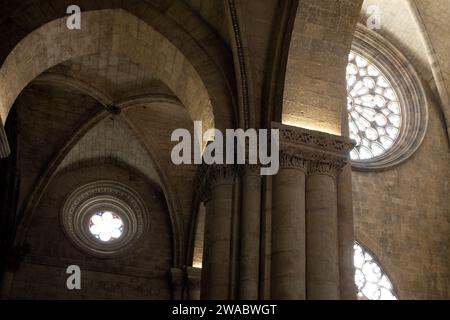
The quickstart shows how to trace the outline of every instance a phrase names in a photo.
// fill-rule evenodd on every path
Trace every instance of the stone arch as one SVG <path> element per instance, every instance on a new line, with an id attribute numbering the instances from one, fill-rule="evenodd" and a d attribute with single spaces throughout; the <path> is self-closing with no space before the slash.
<path id="1" fill-rule="evenodd" d="M 105 52 L 124 57 L 140 65 L 156 78 L 164 82 L 177 96 L 189 113 L 192 120 L 203 120 L 205 130 L 217 126 L 223 128 L 233 127 L 231 97 L 229 97 L 225 82 L 213 62 L 204 60 L 202 67 L 197 60 L 195 67 L 191 62 L 175 45 L 152 27 L 128 12 L 120 9 L 116 10 L 102 10 L 85 12 L 82 16 L 83 25 L 81 30 L 69 30 L 66 26 L 66 18 L 61 18 L 47 23 L 27 35 L 12 51 L 5 60 L 0 70 L 0 117 L 4 123 L 15 100 L 22 90 L 34 79 L 43 72 L 56 65 L 74 58 Z M 177 218 L 180 210 L 179 205 L 169 203 L 174 234 L 178 234 L 181 222 Z M 174 244 L 175 262 L 181 261 L 184 251 L 182 231 Z M 100 100 L 102 95 L 99 93 L 93 97 Z M 46 173 L 49 180 L 52 174 L 51 170 Z M 216 97 L 217 103 L 211 100 L 212 96 Z M 204 56 L 204 52 L 199 51 L 199 56 Z M 22 227 L 26 229 L 26 220 Z M 42 187 L 49 183 L 44 181 Z M 20 236 L 17 241 L 22 241 Z"/>
<path id="2" fill-rule="evenodd" d="M 233 127 L 231 98 L 228 94 L 227 86 L 221 78 L 221 74 L 212 61 L 203 61 L 203 66 L 193 65 L 180 50 L 164 36 L 149 25 L 135 16 L 123 10 L 111 10 L 85 11 L 82 16 L 83 25 L 81 30 L 69 30 L 66 26 L 66 17 L 54 20 L 40 27 L 29 34 L 13 49 L 4 62 L 0 70 L 0 116 L 4 124 L 12 104 L 18 95 L 28 83 L 41 73 L 53 66 L 73 58 L 107 51 L 120 56 L 124 56 L 140 65 L 157 78 L 161 79 L 178 97 L 190 113 L 192 120 L 203 120 L 205 129 L 216 127 L 221 128 Z M 214 102 L 211 97 L 216 97 Z"/>
<path id="3" fill-rule="evenodd" d="M 446 79 L 445 79 L 442 65 L 442 61 L 440 61 L 439 56 L 435 49 L 431 38 L 424 21 L 423 17 L 420 13 L 416 1 L 408 0 L 406 3 L 411 11 L 419 31 L 422 42 L 426 49 L 427 56 L 441 104 L 442 111 L 444 115 L 445 121 L 447 128 L 447 134 L 450 139 L 450 106 L 449 87 L 446 83 Z"/>
<path id="4" fill-rule="evenodd" d="M 193 118 L 205 120 L 212 116 L 211 103 L 203 83 L 193 67 L 186 59 L 169 41 L 156 31 L 127 12 L 120 10 L 102 10 L 83 13 L 83 29 L 74 31 L 70 30 L 65 26 L 66 19 L 59 19 L 51 22 L 35 30 L 17 45 L 4 62 L 0 72 L 2 76 L 0 80 L 2 91 L 2 98 L 0 102 L 1 117 L 6 120 L 8 112 L 17 96 L 27 84 L 42 72 L 60 63 L 75 57 L 93 54 L 104 51 L 111 51 L 118 55 L 124 55 L 151 71 L 157 77 L 164 80 L 180 97 L 190 112 Z M 189 89 L 197 91 L 197 103 L 190 94 Z M 177 79 L 183 71 L 190 79 L 183 83 L 185 78 Z M 179 61 L 177 65 L 168 63 L 170 59 Z"/>
<path id="5" fill-rule="evenodd" d="M 330 7 L 330 3 L 323 3 L 317 4 L 310 1 L 299 1 L 296 14 L 292 28 L 292 34 L 288 51 L 283 100 L 281 110 L 275 110 L 279 114 L 274 114 L 274 118 L 281 118 L 283 124 L 290 125 L 337 135 L 345 134 L 345 121 L 343 116 L 346 96 L 345 70 L 347 57 L 350 50 L 354 31 L 356 26 L 363 1 L 337 1 Z"/>
<path id="6" fill-rule="evenodd" d="M 173 261 L 174 267 L 182 264 L 185 258 L 185 245 L 186 237 L 182 220 L 182 206 L 176 195 L 174 187 L 164 169 L 162 168 L 160 159 L 153 155 L 152 151 L 156 149 L 156 145 L 147 143 L 140 137 L 125 119 L 121 118 L 119 120 L 137 139 L 136 143 L 146 150 L 149 161 L 154 171 L 153 175 L 149 175 L 143 168 L 143 166 L 134 168 L 131 164 L 124 161 L 120 161 L 120 166 L 139 173 L 150 183 L 162 191 L 166 202 L 167 206 L 172 234 L 172 249 Z M 78 127 L 73 135 L 62 148 L 57 152 L 50 162 L 47 168 L 38 181 L 35 188 L 26 202 L 25 207 L 21 211 L 25 214 L 19 223 L 15 238 L 15 247 L 22 247 L 25 243 L 36 209 L 52 181 L 52 179 L 60 173 L 66 170 L 62 167 L 67 157 L 76 145 L 93 129 L 110 116 L 106 109 L 99 112 L 95 115 L 87 122 Z M 88 86 L 84 83 L 81 83 L 74 79 L 43 76 L 45 77 L 39 77 L 32 83 L 39 82 L 57 85 L 65 85 L 98 99 L 98 102 L 106 105 L 109 101 L 109 97 L 104 97 L 102 92 L 95 87 Z M 137 99 L 133 98 L 126 99 L 119 102 L 119 107 L 123 110 L 136 107 L 145 104 L 149 106 L 156 104 L 171 104 L 182 109 L 182 106 L 176 98 L 150 94 L 146 96 L 141 96 Z M 80 164 L 79 159 L 73 163 Z"/>

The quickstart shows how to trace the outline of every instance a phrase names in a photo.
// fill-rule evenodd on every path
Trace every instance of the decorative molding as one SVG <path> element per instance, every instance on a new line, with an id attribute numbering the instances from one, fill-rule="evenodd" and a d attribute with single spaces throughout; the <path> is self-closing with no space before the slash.
<path id="1" fill-rule="evenodd" d="M 285 151 L 281 150 L 283 151 L 280 151 L 280 167 L 284 169 L 298 169 L 306 172 L 307 170 L 308 163 L 303 156 L 298 153 Z"/>
<path id="2" fill-rule="evenodd" d="M 296 127 L 289 126 L 278 123 L 272 122 L 272 128 L 280 131 L 280 166 L 283 168 L 293 168 L 303 170 L 311 174 L 325 174 L 334 176 L 347 164 L 350 152 L 354 146 L 353 142 L 347 138 L 343 137 Z"/>
<path id="3" fill-rule="evenodd" d="M 277 15 L 271 42 L 267 65 L 266 69 L 268 70 L 267 76 L 265 81 L 267 90 L 265 100 L 266 108 L 263 108 L 264 116 L 264 127 L 269 127 L 272 121 L 282 122 L 282 110 L 286 76 L 286 72 L 293 31 L 297 14 L 299 0 L 285 0 L 279 2 L 280 9 Z"/>
<path id="4" fill-rule="evenodd" d="M 310 161 L 309 164 L 308 170 L 308 174 L 309 176 L 318 175 L 327 175 L 333 177 L 331 178 L 336 178 L 338 174 L 344 165 L 338 161 L 339 162 L 332 162 L 314 161 Z"/>
<path id="5" fill-rule="evenodd" d="M 297 146 L 301 146 L 314 149 L 319 151 L 333 153 L 339 155 L 349 156 L 348 154 L 355 144 L 347 138 L 322 132 L 309 130 L 302 128 L 285 125 L 279 124 L 281 123 L 272 122 L 272 129 L 278 129 L 280 133 L 280 144 L 291 144 Z"/>
<path id="6" fill-rule="evenodd" d="M 407 160 L 417 151 L 425 137 L 428 126 L 428 104 L 425 91 L 419 76 L 413 66 L 400 50 L 399 50 L 385 38 L 361 24 L 358 24 L 354 37 L 352 48 L 353 51 L 367 59 L 370 63 L 374 64 L 388 79 L 394 87 L 399 99 L 402 110 L 402 125 L 398 139 L 392 147 L 386 152 L 380 156 L 366 161 L 352 161 L 353 168 L 357 170 L 364 171 L 385 170 L 396 166 Z"/>
<path id="7" fill-rule="evenodd" d="M 433 81 L 428 84 L 432 87 L 435 87 L 441 104 L 444 115 L 447 130 L 447 134 L 450 143 L 450 99 L 443 73 L 443 67 L 439 59 L 424 21 L 423 17 L 418 8 L 415 0 L 408 0 L 407 3 L 412 12 L 422 37 L 422 42 L 426 49 L 429 67 L 430 65 L 433 77 Z"/>
<path id="8" fill-rule="evenodd" d="M 250 100 L 248 78 L 248 68 L 246 60 L 245 53 L 239 20 L 236 4 L 235 0 L 228 0 L 229 11 L 230 13 L 233 31 L 234 39 L 234 43 L 236 50 L 237 59 L 237 63 L 239 67 L 239 74 L 240 86 L 242 98 L 243 121 L 244 121 L 243 127 L 247 129 L 250 125 Z"/>
<path id="9" fill-rule="evenodd" d="M 234 183 L 235 177 L 239 174 L 239 170 L 238 166 L 232 165 L 221 165 L 217 164 L 211 165 L 205 164 L 201 165 L 196 177 L 194 180 L 194 190 L 198 190 L 199 196 L 200 201 L 207 202 L 211 199 L 211 190 L 216 186 L 222 184 L 230 184 Z"/>
<path id="10" fill-rule="evenodd" d="M 5 158 L 9 156 L 11 152 L 8 141 L 7 136 L 0 118 L 0 159 L 3 158 Z"/>
<path id="11" fill-rule="evenodd" d="M 63 229 L 67 237 L 79 248 L 89 254 L 102 258 L 115 257 L 127 253 L 137 242 L 147 228 L 148 215 L 145 203 L 137 192 L 128 187 L 118 182 L 105 180 L 91 183 L 80 187 L 71 193 L 66 200 L 61 212 L 60 219 Z M 98 211 L 111 211 L 115 213 L 123 220 L 124 226 L 124 231 L 122 237 L 112 242 L 104 243 L 96 239 L 90 234 L 88 224 L 90 217 Z"/>

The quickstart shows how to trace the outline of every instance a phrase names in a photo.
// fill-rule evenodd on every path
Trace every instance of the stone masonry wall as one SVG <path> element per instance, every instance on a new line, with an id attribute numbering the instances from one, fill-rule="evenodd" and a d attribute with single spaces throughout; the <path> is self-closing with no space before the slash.
<path id="1" fill-rule="evenodd" d="M 364 173 L 360 172 L 353 172 L 353 195 L 356 239 L 374 253 L 394 284 L 400 299 L 450 299 L 449 284 L 450 266 L 448 262 L 450 238 L 450 210 L 448 206 L 450 174 L 450 152 L 444 124 L 436 103 L 430 101 L 429 120 L 429 128 L 423 144 L 413 157 L 396 168 L 383 172 Z"/>
<path id="2" fill-rule="evenodd" d="M 160 193 L 137 174 L 115 166 L 102 164 L 101 166 L 87 167 L 72 171 L 64 171 L 54 178 L 35 213 L 27 239 L 30 249 L 19 269 L 15 274 L 9 298 L 19 299 L 169 299 L 171 295 L 169 276 L 169 271 L 172 265 L 172 244 L 167 211 Z M 138 191 L 146 202 L 149 214 L 149 228 L 133 251 L 122 257 L 111 259 L 101 259 L 89 256 L 75 247 L 64 235 L 59 219 L 59 214 L 67 195 L 78 186 L 101 179 L 109 179 L 124 183 Z M 81 269 L 81 282 L 82 290 L 69 291 L 66 287 L 67 274 L 66 270 L 69 265 L 79 265 Z"/>
<path id="3" fill-rule="evenodd" d="M 341 117 L 346 93 L 345 72 L 347 64 L 347 58 L 353 38 L 353 30 L 358 19 L 362 1 L 351 0 L 327 1 L 306 0 L 300 1 L 293 31 L 288 61 L 284 96 L 283 123 L 313 130 L 322 131 L 334 134 L 341 134 Z"/>

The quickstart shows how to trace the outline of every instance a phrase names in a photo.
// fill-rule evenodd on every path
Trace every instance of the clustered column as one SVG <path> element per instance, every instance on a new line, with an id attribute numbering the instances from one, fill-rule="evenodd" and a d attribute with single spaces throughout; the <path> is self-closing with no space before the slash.
<path id="1" fill-rule="evenodd" d="M 271 283 L 271 299 L 310 299 L 315 300 L 340 299 L 340 276 L 337 183 L 338 174 L 347 162 L 349 152 L 353 146 L 347 138 L 274 123 L 273 127 L 280 130 L 280 171 L 273 179 L 273 189 Z"/>

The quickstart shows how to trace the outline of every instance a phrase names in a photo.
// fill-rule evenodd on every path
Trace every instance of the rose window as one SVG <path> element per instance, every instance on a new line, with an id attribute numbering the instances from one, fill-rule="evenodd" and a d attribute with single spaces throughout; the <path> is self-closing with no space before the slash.
<path id="1" fill-rule="evenodd" d="M 376 67 L 360 55 L 352 51 L 349 56 L 349 62 L 347 68 L 347 81 L 348 101 L 347 105 L 350 134 L 350 138 L 356 142 L 356 146 L 352 151 L 350 155 L 352 160 L 362 161 L 376 158 L 382 155 L 393 147 L 399 136 L 402 124 L 402 115 L 400 102 L 397 94 L 387 77 Z"/>
<path id="2" fill-rule="evenodd" d="M 103 212 L 98 212 L 93 215 L 90 219 L 89 224 L 89 230 L 92 235 L 97 239 L 103 242 L 108 242 L 113 241 L 118 239 L 122 236 L 123 232 L 124 225 L 122 219 L 116 214 L 112 212 L 107 211 Z"/>

